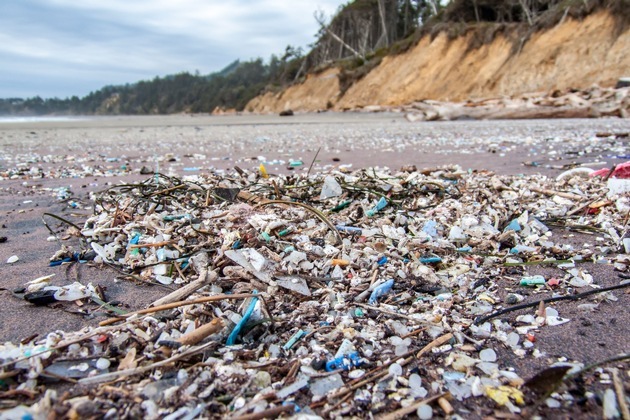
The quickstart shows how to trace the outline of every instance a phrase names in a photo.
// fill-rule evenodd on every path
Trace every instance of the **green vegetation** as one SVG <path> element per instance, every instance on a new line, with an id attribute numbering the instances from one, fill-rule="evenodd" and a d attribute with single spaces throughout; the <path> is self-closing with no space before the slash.
<path id="1" fill-rule="evenodd" d="M 320 30 L 310 52 L 305 56 L 300 49 L 288 46 L 282 57 L 272 56 L 266 64 L 261 58 L 245 62 L 235 61 L 220 72 L 209 75 L 190 74 L 186 72 L 121 86 L 107 86 L 82 98 L 75 97 L 64 99 L 20 98 L 0 99 L 0 115 L 85 114 L 162 114 L 185 112 L 199 113 L 212 112 L 215 108 L 243 110 L 251 99 L 266 91 L 279 91 L 302 78 L 306 73 L 321 71 L 333 65 L 341 67 L 340 81 L 342 92 L 378 65 L 386 55 L 403 53 L 415 45 L 423 35 L 445 33 L 452 38 L 471 32 L 469 49 L 473 49 L 492 41 L 498 33 L 513 37 L 515 54 L 534 31 L 551 27 L 568 18 L 582 18 L 600 9 L 608 9 L 616 19 L 619 34 L 630 25 L 630 0 L 453 0 L 449 2 L 437 0 L 353 0 L 340 7 L 336 15 L 328 21 L 322 13 L 315 14 Z"/>
<path id="2" fill-rule="evenodd" d="M 205 76 L 197 74 L 183 73 L 121 86 L 106 86 L 82 98 L 74 97 L 66 99 L 44 99 L 37 97 L 24 100 L 18 98 L 0 99 L 0 114 L 10 115 L 77 114 L 87 115 L 126 114 L 132 115 L 145 114 L 164 114 L 184 112 L 200 113 L 213 111 L 216 107 L 228 109 L 233 108 L 243 110 L 247 102 L 266 88 L 277 88 L 293 81 L 303 60 L 301 50 L 288 46 L 281 59 L 273 55 L 266 65 L 261 58 L 245 62 L 235 61 L 220 72 Z"/>

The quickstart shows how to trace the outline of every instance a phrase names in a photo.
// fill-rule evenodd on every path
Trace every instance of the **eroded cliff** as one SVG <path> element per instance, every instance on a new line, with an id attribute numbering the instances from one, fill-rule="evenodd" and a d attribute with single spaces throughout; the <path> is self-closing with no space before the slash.
<path id="1" fill-rule="evenodd" d="M 588 87 L 594 84 L 613 87 L 619 77 L 630 76 L 630 29 L 620 32 L 612 16 L 606 12 L 597 12 L 580 21 L 568 19 L 549 29 L 533 34 L 518 48 L 512 35 L 499 34 L 490 42 L 472 49 L 474 31 L 468 31 L 465 35 L 452 39 L 442 32 L 433 39 L 427 35 L 416 45 L 403 54 L 385 57 L 380 64 L 344 92 L 340 90 L 339 69 L 330 69 L 322 73 L 310 75 L 303 83 L 292 86 L 279 93 L 268 93 L 252 100 L 245 109 L 253 112 L 268 113 L 291 109 L 295 111 L 315 111 L 329 108 L 337 110 L 359 108 L 371 105 L 404 105 L 415 101 L 428 99 L 448 101 L 457 101 L 502 96 L 513 96 L 525 93 Z"/>

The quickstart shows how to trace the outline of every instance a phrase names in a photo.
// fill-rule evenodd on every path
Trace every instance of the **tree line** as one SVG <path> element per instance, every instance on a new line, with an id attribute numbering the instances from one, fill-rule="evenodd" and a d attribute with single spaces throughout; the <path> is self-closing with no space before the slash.
<path id="1" fill-rule="evenodd" d="M 624 28 L 630 21 L 630 0 L 352 0 L 340 6 L 335 15 L 330 17 L 316 11 L 314 16 L 320 27 L 314 43 L 307 55 L 300 49 L 288 45 L 281 56 L 272 55 L 266 62 L 260 58 L 242 62 L 237 60 L 219 72 L 208 75 L 192 74 L 187 72 L 119 86 L 106 86 L 81 98 L 74 96 L 66 99 L 37 97 L 25 99 L 16 98 L 0 99 L 0 114 L 164 114 L 186 112 L 198 113 L 211 112 L 216 108 L 243 110 L 251 99 L 266 91 L 277 91 L 302 79 L 307 73 L 321 70 L 332 65 L 340 65 L 343 70 L 340 78 L 343 89 L 368 72 L 386 55 L 403 51 L 413 45 L 421 35 L 431 31 L 449 30 L 457 35 L 451 28 L 467 30 L 482 25 L 487 30 L 489 24 L 497 26 L 518 25 L 532 31 L 538 28 L 551 26 L 568 17 L 582 17 L 601 8 L 608 8 Z"/>

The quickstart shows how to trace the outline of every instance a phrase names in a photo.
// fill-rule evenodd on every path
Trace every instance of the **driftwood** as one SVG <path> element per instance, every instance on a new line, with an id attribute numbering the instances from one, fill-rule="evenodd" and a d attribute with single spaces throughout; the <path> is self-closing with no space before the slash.
<path id="1" fill-rule="evenodd" d="M 457 103 L 426 100 L 403 107 L 406 119 L 411 122 L 424 121 L 474 119 L 532 119 L 613 117 L 630 118 L 630 87 L 611 89 L 594 87 L 583 91 L 551 92 L 547 94 L 528 94 L 513 98 L 490 98 Z M 371 110 L 366 106 L 365 111 Z"/>

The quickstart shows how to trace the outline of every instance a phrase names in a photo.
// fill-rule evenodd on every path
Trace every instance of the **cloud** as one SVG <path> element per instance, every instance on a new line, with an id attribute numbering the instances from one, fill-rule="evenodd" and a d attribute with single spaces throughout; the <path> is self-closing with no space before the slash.
<path id="1" fill-rule="evenodd" d="M 21 0 L 0 2 L 0 61 L 4 64 L 0 70 L 0 97 L 59 96 L 84 95 L 105 85 L 131 83 L 143 79 L 185 71 L 193 72 L 198 70 L 203 74 L 217 71 L 236 59 L 267 58 L 272 54 L 281 54 L 287 44 L 304 47 L 313 42 L 317 27 L 312 13 L 319 8 L 332 15 L 341 0 L 320 0 L 316 2 L 281 0 L 132 0 Z"/>

